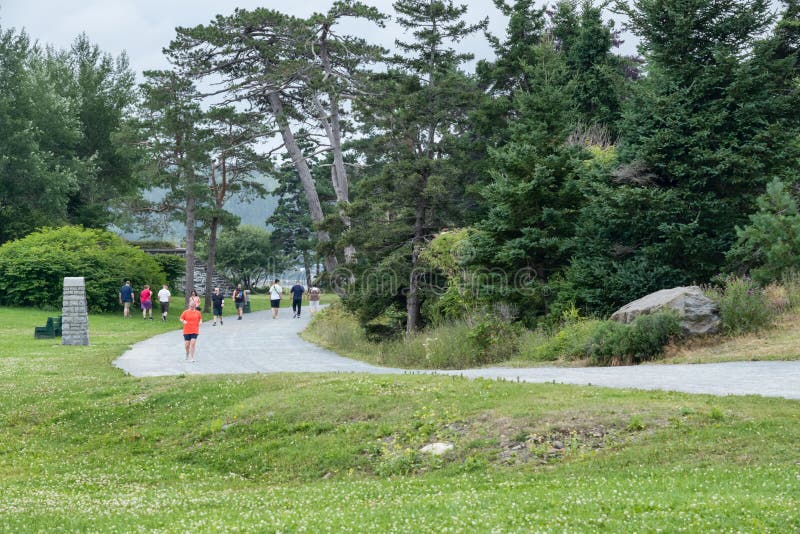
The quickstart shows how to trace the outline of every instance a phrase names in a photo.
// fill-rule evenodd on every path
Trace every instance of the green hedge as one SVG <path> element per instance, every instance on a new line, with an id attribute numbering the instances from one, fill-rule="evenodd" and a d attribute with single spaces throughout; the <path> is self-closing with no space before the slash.
<path id="1" fill-rule="evenodd" d="M 633 323 L 626 325 L 612 321 L 604 321 L 599 324 L 591 340 L 587 351 L 592 363 L 599 365 L 609 365 L 615 363 L 639 363 L 656 358 L 661 355 L 664 346 L 673 338 L 681 335 L 680 321 L 676 314 L 671 312 L 662 312 L 653 314 L 640 316 Z"/>
<path id="2" fill-rule="evenodd" d="M 534 331 L 523 339 L 520 351 L 522 358 L 540 361 L 569 360 L 588 358 L 593 365 L 608 365 L 616 363 L 638 363 L 656 358 L 661 354 L 664 346 L 673 338 L 681 335 L 680 319 L 673 312 L 662 312 L 654 314 L 641 316 L 628 325 L 608 320 L 582 320 L 569 322 L 550 337 Z"/>
<path id="3" fill-rule="evenodd" d="M 156 290 L 167 280 L 163 271 L 154 258 L 137 248 L 129 245 L 119 237 L 107 231 L 71 226 L 58 228 L 45 228 L 21 239 L 5 243 L 0 249 L 0 304 L 49 308 L 61 308 L 64 277 L 84 277 L 86 281 L 87 304 L 91 311 L 106 311 L 118 308 L 118 292 L 125 279 L 130 280 L 137 291 L 147 284 Z"/>

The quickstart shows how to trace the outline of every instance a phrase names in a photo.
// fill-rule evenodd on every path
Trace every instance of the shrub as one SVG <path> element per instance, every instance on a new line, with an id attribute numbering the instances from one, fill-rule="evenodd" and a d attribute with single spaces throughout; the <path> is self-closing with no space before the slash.
<path id="1" fill-rule="evenodd" d="M 107 231 L 70 226 L 54 229 L 46 228 L 15 241 L 6 243 L 0 249 L 0 303 L 8 305 L 47 307 L 61 307 L 64 277 L 81 276 L 86 279 L 86 292 L 88 308 L 93 311 L 106 311 L 118 307 L 118 291 L 125 279 L 131 280 L 133 287 L 139 288 L 146 284 L 157 287 L 165 282 L 164 273 L 154 259 L 141 250 L 125 243 L 122 239 Z"/>
<path id="2" fill-rule="evenodd" d="M 603 321 L 597 325 L 591 338 L 587 351 L 593 364 L 606 365 L 620 363 L 638 363 L 653 359 L 662 353 L 664 347 L 672 338 L 680 335 L 681 329 L 678 317 L 672 312 L 667 311 L 641 316 L 628 326 L 614 321 Z"/>
<path id="3" fill-rule="evenodd" d="M 165 274 L 167 283 L 171 286 L 175 286 L 177 280 L 185 275 L 185 262 L 184 258 L 173 254 L 156 254 L 152 256 Z"/>
<path id="4" fill-rule="evenodd" d="M 475 364 L 480 365 L 494 363 L 509 359 L 518 353 L 520 334 L 519 326 L 514 323 L 504 321 L 490 314 L 483 314 L 467 322 L 473 324 L 467 335 L 473 345 L 475 353 Z"/>
<path id="5" fill-rule="evenodd" d="M 627 333 L 627 351 L 626 355 L 632 357 L 636 363 L 653 359 L 661 354 L 664 346 L 673 338 L 681 335 L 680 321 L 676 313 L 669 311 L 664 311 L 656 313 L 640 316 L 632 323 Z"/>
<path id="6" fill-rule="evenodd" d="M 581 320 L 579 321 L 569 322 L 552 336 L 544 336 L 541 332 L 524 336 L 521 344 L 520 353 L 523 358 L 538 361 L 552 361 L 560 359 L 572 360 L 585 358 L 589 356 L 589 346 L 597 328 L 602 322 L 598 320 Z"/>
<path id="7" fill-rule="evenodd" d="M 724 289 L 720 298 L 720 313 L 724 331 L 729 334 L 738 334 L 762 329 L 771 323 L 773 316 L 768 300 L 763 290 L 756 285 L 749 277 L 730 276 L 726 279 Z"/>
<path id="8" fill-rule="evenodd" d="M 587 352 L 593 364 L 598 365 L 608 365 L 615 361 L 615 358 L 621 358 L 626 349 L 624 341 L 626 330 L 631 327 L 614 321 L 602 321 L 595 328 L 590 340 Z"/>

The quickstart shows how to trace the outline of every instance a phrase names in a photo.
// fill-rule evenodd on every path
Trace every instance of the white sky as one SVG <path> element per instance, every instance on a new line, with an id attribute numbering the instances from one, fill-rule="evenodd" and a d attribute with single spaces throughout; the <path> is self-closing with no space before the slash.
<path id="1" fill-rule="evenodd" d="M 168 67 L 161 50 L 174 38 L 176 26 L 188 27 L 209 23 L 217 14 L 230 15 L 237 7 L 250 10 L 260 7 L 282 11 L 296 16 L 307 16 L 314 12 L 324 12 L 331 6 L 333 0 L 238 0 L 234 2 L 202 0 L 0 0 L 0 27 L 7 29 L 25 30 L 30 37 L 42 44 L 51 44 L 60 49 L 67 48 L 78 34 L 86 32 L 91 42 L 98 44 L 101 49 L 115 57 L 125 50 L 128 54 L 132 68 L 139 76 L 143 70 Z M 489 15 L 491 33 L 504 36 L 506 22 L 490 0 L 462 0 L 458 3 L 471 5 L 466 18 L 473 22 Z M 382 30 L 365 23 L 346 30 L 389 48 L 397 37 L 403 38 L 402 30 L 393 24 Z M 491 57 L 491 49 L 482 34 L 477 34 L 463 42 L 463 48 L 472 52 L 479 58 Z M 364 0 L 387 14 L 393 14 L 392 0 Z"/>

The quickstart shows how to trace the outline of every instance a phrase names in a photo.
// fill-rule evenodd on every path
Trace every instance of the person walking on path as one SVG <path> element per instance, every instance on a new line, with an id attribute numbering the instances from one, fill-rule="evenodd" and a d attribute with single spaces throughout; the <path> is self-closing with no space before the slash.
<path id="1" fill-rule="evenodd" d="M 189 304 L 193 304 L 195 309 L 199 309 L 200 307 L 200 298 L 197 293 L 197 291 L 193 289 L 191 292 L 189 300 Z"/>
<path id="2" fill-rule="evenodd" d="M 168 289 L 168 285 L 164 284 L 162 288 L 158 293 L 158 298 L 160 306 L 161 316 L 161 321 L 166 321 L 167 316 L 171 299 L 171 294 Z"/>
<path id="3" fill-rule="evenodd" d="M 308 291 L 309 298 L 310 312 L 312 316 L 319 310 L 320 298 L 321 292 L 320 288 L 312 284 Z"/>
<path id="4" fill-rule="evenodd" d="M 305 291 L 305 288 L 301 284 L 297 283 L 289 290 L 292 295 L 292 302 L 293 318 L 300 318 L 302 302 L 302 298 Z"/>
<path id="5" fill-rule="evenodd" d="M 269 288 L 270 296 L 270 301 L 272 312 L 272 318 L 275 319 L 278 317 L 278 312 L 280 307 L 280 303 L 282 295 L 282 288 L 279 284 L 279 279 L 275 279 L 273 285 Z"/>
<path id="6" fill-rule="evenodd" d="M 149 319 L 152 320 L 152 292 L 149 285 L 145 285 L 143 290 L 140 293 L 140 301 L 143 317 L 143 319 L 147 320 L 149 314 Z"/>
<path id="7" fill-rule="evenodd" d="M 242 320 L 243 307 L 245 302 L 245 293 L 242 289 L 241 282 L 236 288 L 233 292 L 233 297 L 238 316 L 237 320 Z"/>
<path id="8" fill-rule="evenodd" d="M 195 362 L 195 353 L 196 343 L 199 333 L 199 327 L 202 320 L 202 314 L 190 299 L 189 307 L 181 314 L 180 319 L 183 325 L 183 334 L 185 343 L 186 361 Z"/>
<path id="9" fill-rule="evenodd" d="M 219 319 L 220 325 L 223 325 L 223 319 L 222 315 L 224 304 L 224 296 L 220 291 L 220 287 L 215 287 L 212 296 L 211 296 L 213 312 L 213 326 L 217 325 L 217 319 Z"/>
<path id="10" fill-rule="evenodd" d="M 134 301 L 134 292 L 130 281 L 126 280 L 124 284 L 120 289 L 119 294 L 119 301 L 122 306 L 123 304 L 123 314 L 124 318 L 131 318 L 130 311 L 131 306 Z"/>

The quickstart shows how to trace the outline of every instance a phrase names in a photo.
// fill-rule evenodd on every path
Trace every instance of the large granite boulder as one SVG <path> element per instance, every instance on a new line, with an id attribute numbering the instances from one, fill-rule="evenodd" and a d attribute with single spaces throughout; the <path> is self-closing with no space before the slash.
<path id="1" fill-rule="evenodd" d="M 630 323 L 639 316 L 653 313 L 666 308 L 671 308 L 678 313 L 684 333 L 691 335 L 697 335 L 717 332 L 721 321 L 719 314 L 718 306 L 712 300 L 705 296 L 699 286 L 687 286 L 657 291 L 630 303 L 617 310 L 610 319 L 623 323 Z"/>

